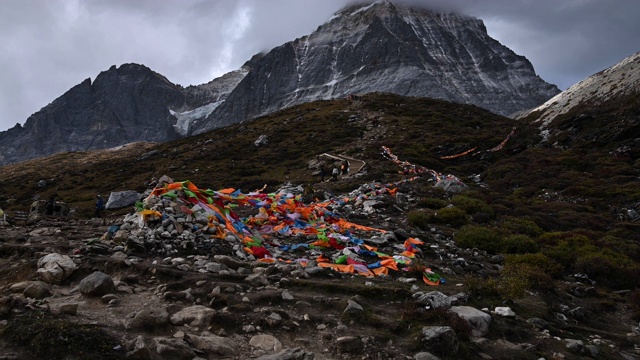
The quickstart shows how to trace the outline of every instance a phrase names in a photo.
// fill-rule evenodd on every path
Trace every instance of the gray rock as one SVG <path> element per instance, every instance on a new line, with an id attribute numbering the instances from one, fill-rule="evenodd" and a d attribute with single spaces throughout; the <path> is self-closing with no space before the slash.
<path id="1" fill-rule="evenodd" d="M 544 329 L 548 327 L 548 322 L 543 319 L 539 318 L 529 318 L 531 319 L 527 319 L 527 323 L 528 323 L 539 329 Z"/>
<path id="2" fill-rule="evenodd" d="M 303 350 L 299 348 L 292 348 L 290 349 L 286 349 L 278 353 L 269 355 L 264 355 L 260 356 L 255 360 L 314 360 L 315 356 L 314 352 L 308 352 Z"/>
<path id="3" fill-rule="evenodd" d="M 222 356 L 231 357 L 236 356 L 238 345 L 234 340 L 227 338 L 214 335 L 200 336 L 190 334 L 186 334 L 186 338 L 187 342 L 197 349 L 207 354 L 211 359 Z"/>
<path id="4" fill-rule="evenodd" d="M 24 289 L 23 294 L 25 297 L 37 299 L 43 299 L 47 297 L 51 296 L 51 290 L 50 286 L 46 283 L 42 281 L 33 281 L 28 287 Z"/>
<path id="5" fill-rule="evenodd" d="M 414 360 L 440 360 L 440 358 L 428 352 L 421 352 L 414 355 Z"/>
<path id="6" fill-rule="evenodd" d="M 50 284 L 60 284 L 70 276 L 77 268 L 77 266 L 69 256 L 56 253 L 51 253 L 39 259 L 37 264 L 38 268 L 37 273 L 42 280 Z"/>
<path id="7" fill-rule="evenodd" d="M 146 307 L 136 313 L 133 319 L 126 326 L 128 329 L 143 330 L 151 333 L 164 330 L 169 324 L 169 314 L 164 308 Z"/>
<path id="8" fill-rule="evenodd" d="M 455 313 L 459 316 L 466 320 L 473 328 L 472 332 L 473 336 L 477 337 L 486 335 L 489 331 L 489 327 L 491 322 L 491 316 L 484 312 L 469 306 L 454 306 L 449 309 L 449 311 Z"/>
<path id="9" fill-rule="evenodd" d="M 266 274 L 262 273 L 257 273 L 249 275 L 244 280 L 254 286 L 265 286 L 269 284 Z"/>
<path id="10" fill-rule="evenodd" d="M 232 269 L 233 269 L 237 270 L 240 266 L 241 267 L 245 266 L 245 262 L 242 261 L 232 257 L 225 255 L 215 255 L 213 258 L 214 261 L 220 264 L 222 264 Z"/>
<path id="11" fill-rule="evenodd" d="M 113 192 L 112 191 L 107 202 L 104 209 L 118 209 L 133 205 L 139 200 L 140 196 L 136 191 L 130 190 L 125 191 Z"/>
<path id="12" fill-rule="evenodd" d="M 467 190 L 468 186 L 457 179 L 453 178 L 445 178 L 435 183 L 434 187 L 443 189 L 444 191 L 454 193 L 459 193 Z"/>
<path id="13" fill-rule="evenodd" d="M 348 304 L 343 313 L 344 314 L 350 314 L 352 315 L 357 314 L 361 314 L 364 310 L 362 306 L 356 302 L 350 299 L 349 298 L 348 303 Z"/>
<path id="14" fill-rule="evenodd" d="M 281 295 L 282 299 L 286 301 L 291 301 L 295 300 L 295 299 L 291 293 L 287 290 L 284 290 Z"/>
<path id="15" fill-rule="evenodd" d="M 583 341 L 574 339 L 565 339 L 567 343 L 566 344 L 566 348 L 571 352 L 575 354 L 579 354 L 583 353 L 585 349 Z"/>
<path id="16" fill-rule="evenodd" d="M 191 360 L 196 356 L 195 352 L 181 339 L 175 338 L 171 338 L 157 337 L 152 340 L 154 341 L 156 352 L 160 357 L 162 359 Z"/>
<path id="17" fill-rule="evenodd" d="M 265 351 L 272 352 L 276 352 L 282 350 L 282 345 L 280 341 L 272 335 L 263 334 L 253 336 L 250 340 L 249 344 L 254 347 Z"/>
<path id="18" fill-rule="evenodd" d="M 197 327 L 202 328 L 209 325 L 216 313 L 216 310 L 210 308 L 202 305 L 195 305 L 190 307 L 185 308 L 177 312 L 170 317 L 170 321 L 173 325 L 177 325 L 177 326 L 186 324 L 193 327 Z"/>
<path id="19" fill-rule="evenodd" d="M 262 136 L 261 134 L 258 138 L 254 143 L 255 146 L 258 147 L 264 146 L 268 144 L 268 138 L 267 136 L 263 134 Z"/>
<path id="20" fill-rule="evenodd" d="M 452 306 L 461 302 L 465 301 L 467 297 L 465 293 L 460 293 L 452 296 L 448 296 L 440 292 L 436 291 L 434 291 L 427 293 L 417 292 L 412 295 L 418 305 L 425 306 L 429 306 L 432 308 L 448 308 Z"/>
<path id="21" fill-rule="evenodd" d="M 33 281 L 24 281 L 16 283 L 15 283 L 10 286 L 10 291 L 13 293 L 20 293 L 24 292 L 24 290 L 33 284 Z"/>
<path id="22" fill-rule="evenodd" d="M 510 307 L 496 307 L 494 311 L 495 314 L 500 316 L 507 317 L 515 317 L 516 315 L 511 309 Z"/>
<path id="23" fill-rule="evenodd" d="M 104 273 L 97 271 L 82 279 L 79 284 L 79 290 L 83 295 L 92 296 L 101 296 L 111 292 L 115 291 L 114 283 L 111 277 Z"/>
<path id="24" fill-rule="evenodd" d="M 266 323 L 271 327 L 275 327 L 281 324 L 283 319 L 282 318 L 280 314 L 273 312 L 270 315 L 265 318 Z"/>
<path id="25" fill-rule="evenodd" d="M 426 326 L 422 328 L 422 343 L 426 350 L 436 353 L 443 356 L 452 356 L 457 353 L 459 345 L 456 333 L 451 327 L 445 326 Z"/>
<path id="26" fill-rule="evenodd" d="M 345 336 L 336 338 L 336 346 L 339 353 L 347 353 L 354 354 L 359 352 L 364 349 L 364 344 L 361 338 L 356 336 Z"/>
<path id="27" fill-rule="evenodd" d="M 597 346 L 593 345 L 586 345 L 585 347 L 589 355 L 594 358 L 597 358 L 599 354 L 599 350 Z"/>
<path id="28" fill-rule="evenodd" d="M 60 313 L 70 315 L 76 315 L 79 305 L 78 303 L 64 303 L 66 304 L 61 304 L 58 309 Z"/>

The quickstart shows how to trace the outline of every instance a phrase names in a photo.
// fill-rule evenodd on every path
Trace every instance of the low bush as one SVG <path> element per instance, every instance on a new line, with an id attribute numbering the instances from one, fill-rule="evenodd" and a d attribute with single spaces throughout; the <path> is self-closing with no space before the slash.
<path id="1" fill-rule="evenodd" d="M 501 224 L 502 228 L 511 232 L 515 234 L 522 234 L 534 238 L 540 236 L 544 231 L 534 222 L 530 220 L 520 218 L 508 217 Z"/>
<path id="2" fill-rule="evenodd" d="M 494 228 L 471 225 L 465 225 L 454 234 L 454 239 L 459 246 L 469 248 L 477 248 L 488 252 L 494 254 L 498 253 L 501 249 L 501 245 L 502 235 Z"/>
<path id="3" fill-rule="evenodd" d="M 410 225 L 415 226 L 422 229 L 427 229 L 429 228 L 428 224 L 429 224 L 428 218 L 429 220 L 429 215 L 427 212 L 423 211 L 415 210 L 417 211 L 411 211 L 407 214 L 407 218 Z"/>
<path id="4" fill-rule="evenodd" d="M 439 209 L 443 208 L 447 206 L 447 202 L 445 200 L 434 198 L 423 198 L 418 204 L 419 207 L 431 209 Z"/>
<path id="5" fill-rule="evenodd" d="M 462 210 L 456 207 L 447 207 L 440 209 L 436 212 L 428 214 L 428 223 L 443 224 L 448 225 L 452 227 L 459 227 L 465 225 L 470 221 L 466 213 Z"/>
<path id="6" fill-rule="evenodd" d="M 493 217 L 493 209 L 484 201 L 479 199 L 464 195 L 455 195 L 451 200 L 452 204 L 461 209 L 465 211 L 467 214 L 472 215 L 480 212 L 484 213 L 489 214 Z"/>
<path id="7" fill-rule="evenodd" d="M 539 247 L 536 241 L 535 241 L 528 236 L 520 234 L 510 235 L 503 238 L 502 245 L 502 252 L 509 254 L 518 254 L 535 253 L 539 251 Z"/>

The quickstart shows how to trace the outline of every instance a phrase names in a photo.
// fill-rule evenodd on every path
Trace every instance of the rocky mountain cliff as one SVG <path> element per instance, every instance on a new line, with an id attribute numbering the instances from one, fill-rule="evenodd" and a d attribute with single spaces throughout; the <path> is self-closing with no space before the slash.
<path id="1" fill-rule="evenodd" d="M 482 21 L 478 19 L 454 14 L 445 14 L 384 2 L 377 2 L 373 4 L 349 7 L 337 13 L 328 21 L 311 34 L 279 46 L 262 57 L 228 97 L 207 119 L 194 126 L 193 133 L 199 133 L 269 113 L 281 108 L 310 101 L 378 91 L 404 95 L 435 98 L 480 106 L 498 114 L 507 115 L 536 106 L 559 92 L 556 86 L 547 83 L 537 76 L 530 62 L 524 57 L 518 55 L 489 36 Z"/>
<path id="2" fill-rule="evenodd" d="M 445 14 L 383 2 L 349 7 L 337 13 L 311 34 L 280 46 L 265 54 L 257 54 L 241 68 L 205 84 L 183 88 L 142 65 L 128 64 L 101 73 L 93 83 L 87 79 L 30 117 L 25 124 L 0 133 L 0 164 L 12 163 L 60 152 L 107 148 L 138 141 L 167 141 L 240 122 L 300 103 L 372 92 L 388 92 L 402 95 L 434 98 L 479 106 L 498 114 L 505 115 L 537 106 L 559 92 L 556 87 L 540 79 L 527 59 L 514 53 L 489 36 L 481 20 L 452 14 Z"/>
<path id="3" fill-rule="evenodd" d="M 182 90 L 161 75 L 144 66 L 135 64 L 126 64 L 119 67 L 112 66 L 109 70 L 100 73 L 93 82 L 89 78 L 72 88 L 60 97 L 30 117 L 23 126 L 17 125 L 8 131 L 0 133 L 0 152 L 4 157 L 4 161 L 10 163 L 61 152 L 108 148 L 132 142 L 143 141 L 165 141 L 175 139 L 179 137 L 173 127 L 169 106 L 185 106 L 186 97 Z"/>
<path id="4" fill-rule="evenodd" d="M 518 116 L 539 125 L 540 130 L 545 140 L 567 146 L 576 143 L 578 139 L 610 141 L 627 137 L 640 137 L 640 120 L 638 110 L 638 97 L 640 93 L 640 51 L 624 59 L 611 67 L 599 72 L 576 84 L 537 107 Z M 609 119 L 595 121 L 597 127 L 590 126 L 597 113 L 605 114 Z M 615 107 L 617 116 L 612 117 L 608 107 Z M 603 122 L 608 126 L 602 127 Z"/>

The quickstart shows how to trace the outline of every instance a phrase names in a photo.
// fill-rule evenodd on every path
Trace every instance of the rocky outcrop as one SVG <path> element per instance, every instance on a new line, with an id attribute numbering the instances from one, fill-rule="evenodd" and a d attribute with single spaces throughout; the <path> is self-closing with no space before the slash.
<path id="1" fill-rule="evenodd" d="M 173 128 L 173 118 L 169 112 L 168 106 L 179 106 L 185 103 L 185 97 L 180 88 L 173 84 L 164 77 L 144 66 L 135 64 L 126 64 L 119 67 L 114 66 L 98 75 L 93 83 L 88 79 L 77 85 L 56 100 L 28 118 L 24 126 L 18 126 L 0 134 L 0 152 L 8 163 L 16 162 L 61 152 L 82 151 L 93 149 L 102 149 L 139 141 L 161 142 L 176 139 L 178 135 Z"/>
<path id="2" fill-rule="evenodd" d="M 258 60 L 252 69 L 228 97 L 206 120 L 195 125 L 192 132 L 199 133 L 266 114 L 285 107 L 310 101 L 346 96 L 351 93 L 388 92 L 404 95 L 435 98 L 480 106 L 499 114 L 506 115 L 536 106 L 559 92 L 556 86 L 547 83 L 537 76 L 530 62 L 524 57 L 518 55 L 489 36 L 482 20 L 454 14 L 445 14 L 384 2 L 350 7 L 337 13 L 313 33 L 275 48 Z"/>

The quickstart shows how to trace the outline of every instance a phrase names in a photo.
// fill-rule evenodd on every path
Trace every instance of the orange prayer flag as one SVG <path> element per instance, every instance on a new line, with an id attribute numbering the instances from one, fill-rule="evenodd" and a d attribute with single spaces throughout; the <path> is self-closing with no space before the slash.
<path id="1" fill-rule="evenodd" d="M 168 190 L 174 190 L 181 189 L 183 187 L 182 183 L 181 183 L 177 182 L 179 183 L 175 183 L 167 184 L 166 186 Z"/>
<path id="2" fill-rule="evenodd" d="M 393 258 L 389 258 L 391 259 L 387 259 L 380 261 L 380 264 L 384 267 L 392 269 L 398 271 L 397 264 Z"/>
<path id="3" fill-rule="evenodd" d="M 234 192 L 236 190 L 233 188 L 228 188 L 224 189 L 218 191 L 223 194 L 228 195 Z"/>
<path id="4" fill-rule="evenodd" d="M 440 282 L 440 280 L 439 280 L 436 282 L 430 281 L 430 280 L 426 278 L 427 277 L 423 275 L 423 281 L 427 284 L 433 286 L 438 286 Z"/>
<path id="5" fill-rule="evenodd" d="M 409 251 L 404 251 L 404 252 L 399 255 L 401 255 L 406 257 L 413 258 L 415 257 L 415 254 L 413 252 Z"/>
<path id="6" fill-rule="evenodd" d="M 380 275 L 385 274 L 383 275 L 388 275 L 388 268 L 384 267 L 380 267 L 372 270 L 375 275 Z"/>

